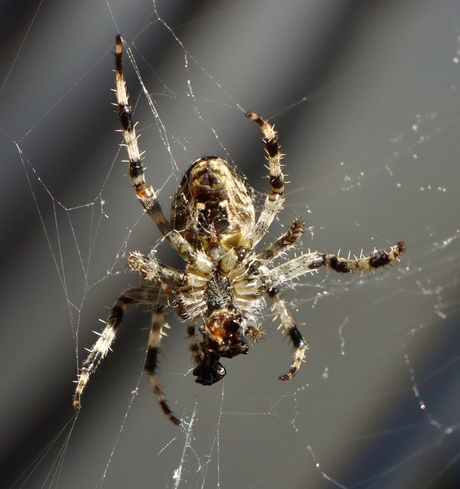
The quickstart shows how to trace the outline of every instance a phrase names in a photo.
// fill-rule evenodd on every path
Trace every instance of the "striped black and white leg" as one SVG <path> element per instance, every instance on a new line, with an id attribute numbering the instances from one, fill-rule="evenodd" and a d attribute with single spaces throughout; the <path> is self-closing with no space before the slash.
<path id="1" fill-rule="evenodd" d="M 305 222 L 297 218 L 295 218 L 288 231 L 272 243 L 264 250 L 257 255 L 257 260 L 269 261 L 273 260 L 281 254 L 289 249 L 299 241 L 304 231 Z"/>
<path id="2" fill-rule="evenodd" d="M 264 279 L 268 285 L 268 289 L 274 287 L 280 286 L 287 281 L 291 281 L 297 277 L 311 273 L 325 266 L 339 273 L 349 273 L 369 271 L 384 267 L 392 263 L 400 260 L 400 256 L 404 253 L 406 247 L 404 242 L 400 242 L 386 250 L 376 250 L 372 253 L 368 255 L 362 255 L 352 258 L 346 258 L 333 254 L 317 252 L 306 253 L 297 257 L 270 270 L 265 274 Z"/>
<path id="3" fill-rule="evenodd" d="M 257 221 L 253 229 L 248 232 L 247 239 L 251 242 L 253 247 L 264 237 L 274 219 L 283 206 L 284 200 L 284 176 L 282 172 L 281 160 L 283 156 L 279 142 L 277 133 L 274 126 L 257 114 L 249 111 L 245 116 L 258 123 L 263 134 L 263 140 L 266 146 L 269 172 L 269 179 L 271 188 L 271 192 L 266 198 Z"/>
<path id="4" fill-rule="evenodd" d="M 189 244 L 171 225 L 171 224 L 164 214 L 153 187 L 147 184 L 145 180 L 145 169 L 142 163 L 142 159 L 143 153 L 140 152 L 136 130 L 136 123 L 133 119 L 133 115 L 132 108 L 129 104 L 129 97 L 123 72 L 122 58 L 123 48 L 123 41 L 119 34 L 116 38 L 115 55 L 115 86 L 116 102 L 114 105 L 118 107 L 118 113 L 124 139 L 124 143 L 128 156 L 129 174 L 133 182 L 137 197 L 147 213 L 153 220 L 161 232 L 170 243 L 186 261 L 189 261 L 191 249 Z"/>
<path id="5" fill-rule="evenodd" d="M 160 406 L 163 412 L 170 420 L 174 425 L 179 425 L 181 421 L 174 416 L 166 401 L 160 385 L 158 377 L 156 373 L 161 344 L 162 330 L 164 323 L 164 307 L 153 307 L 152 314 L 151 325 L 147 349 L 144 367 L 145 372 L 148 374 L 150 384 Z"/>
<path id="6" fill-rule="evenodd" d="M 126 289 L 118 299 L 112 308 L 106 321 L 104 322 L 106 326 L 101 333 L 97 333 L 99 337 L 89 351 L 89 355 L 84 361 L 76 382 L 77 386 L 74 394 L 73 401 L 74 408 L 78 411 L 81 407 L 81 397 L 92 375 L 110 350 L 123 319 L 127 306 L 131 304 L 145 304 L 166 305 L 169 295 L 161 287 L 155 286 L 149 287 L 139 287 Z"/>
<path id="7" fill-rule="evenodd" d="M 294 350 L 293 361 L 289 370 L 286 374 L 280 376 L 279 380 L 289 380 L 295 376 L 301 365 L 305 360 L 308 346 L 297 326 L 284 300 L 280 297 L 276 288 L 273 288 L 268 291 L 268 295 L 272 302 L 272 308 L 280 322 L 279 328 L 287 335 L 291 342 Z"/>

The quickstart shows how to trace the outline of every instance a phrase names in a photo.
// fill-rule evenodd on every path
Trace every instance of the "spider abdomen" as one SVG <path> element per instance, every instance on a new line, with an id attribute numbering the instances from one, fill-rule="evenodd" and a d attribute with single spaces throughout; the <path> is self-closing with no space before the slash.
<path id="1" fill-rule="evenodd" d="M 231 248 L 239 248 L 248 246 L 245 240 L 248 231 L 253 228 L 255 221 L 255 213 L 251 190 L 243 178 L 239 175 L 223 160 L 217 157 L 205 157 L 194 161 L 185 174 L 176 194 L 172 207 L 171 222 L 174 228 L 193 246 L 201 249 L 215 260 Z"/>

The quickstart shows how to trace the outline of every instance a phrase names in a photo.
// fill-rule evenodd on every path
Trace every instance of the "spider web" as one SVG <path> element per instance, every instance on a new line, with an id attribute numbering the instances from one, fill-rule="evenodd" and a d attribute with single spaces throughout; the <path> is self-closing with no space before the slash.
<path id="1" fill-rule="evenodd" d="M 385 2 L 384 7 L 356 2 L 202 2 L 134 0 L 134 1 L 34 3 L 3 16 L 4 49 L 2 53 L 1 106 L 3 270 L 1 383 L 2 488 L 233 487 L 262 488 L 446 488 L 458 486 L 460 454 L 458 368 L 459 274 L 458 165 L 460 38 L 459 7 L 452 1 Z M 120 31 L 132 50 L 125 57 L 125 69 L 150 183 L 157 189 L 165 211 L 188 163 L 205 154 L 217 154 L 235 162 L 261 194 L 268 189 L 260 131 L 243 116 L 250 109 L 270 118 L 280 132 L 288 177 L 287 205 L 266 239 L 273 240 L 299 214 L 313 226 L 303 239 L 303 249 L 365 253 L 405 240 L 408 249 L 400 264 L 378 273 L 342 277 L 324 270 L 289 285 L 284 293 L 310 345 L 308 360 L 294 380 L 282 384 L 276 379 L 289 365 L 290 351 L 267 310 L 264 320 L 265 339 L 246 356 L 227 361 L 227 378 L 209 389 L 193 384 L 185 328 L 170 315 L 160 374 L 170 405 L 185 424 L 177 429 L 161 414 L 142 372 L 149 317 L 140 308 L 129 311 L 114 348 L 90 382 L 78 417 L 72 411 L 73 378 L 107 310 L 123 289 L 140 281 L 125 269 L 128 251 L 157 248 L 161 261 L 181 266 L 151 221 L 143 215 L 126 175 L 115 113 L 111 111 L 113 79 L 113 40 Z"/>

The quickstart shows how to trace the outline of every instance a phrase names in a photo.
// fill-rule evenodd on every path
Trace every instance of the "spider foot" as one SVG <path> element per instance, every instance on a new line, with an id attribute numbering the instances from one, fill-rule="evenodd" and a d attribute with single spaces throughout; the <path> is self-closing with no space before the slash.
<path id="1" fill-rule="evenodd" d="M 292 379 L 296 374 L 298 370 L 298 368 L 294 366 L 291 367 L 291 368 L 286 374 L 279 376 L 279 380 L 285 381 L 288 380 Z"/>
<path id="2" fill-rule="evenodd" d="M 308 348 L 308 344 L 303 338 L 300 332 L 295 325 L 288 330 L 288 334 L 295 347 L 294 357 L 294 361 L 289 370 L 286 374 L 279 376 L 279 380 L 285 381 L 293 378 L 296 374 L 300 368 L 301 364 L 306 361 L 306 352 Z"/>

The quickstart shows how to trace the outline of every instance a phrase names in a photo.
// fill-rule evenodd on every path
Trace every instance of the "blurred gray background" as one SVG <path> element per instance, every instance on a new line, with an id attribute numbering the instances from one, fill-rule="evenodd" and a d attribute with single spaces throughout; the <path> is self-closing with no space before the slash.
<path id="1" fill-rule="evenodd" d="M 0 428 L 2 488 L 109 488 L 214 487 L 231 488 L 458 488 L 459 426 L 458 352 L 459 332 L 458 160 L 460 55 L 460 5 L 452 1 L 240 1 L 135 1 L 29 2 L 1 5 L 0 150 L 2 291 Z M 303 247 L 332 252 L 369 252 L 405 240 L 408 247 L 401 264 L 375 274 L 340 277 L 326 271 L 304 278 L 285 292 L 310 346 L 308 361 L 290 383 L 276 380 L 289 366 L 291 351 L 267 313 L 264 324 L 268 334 L 247 356 L 226 361 L 227 379 L 209 389 L 193 384 L 184 326 L 171 316 L 160 375 L 168 399 L 176 414 L 186 421 L 184 429 L 174 427 L 162 415 L 141 372 L 149 318 L 141 309 L 129 311 L 113 351 L 89 383 L 78 418 L 74 417 L 71 400 L 77 368 L 114 300 L 124 288 L 140 283 L 138 277 L 126 271 L 126 251 L 158 245 L 161 236 L 136 202 L 118 146 L 121 141 L 112 102 L 114 37 L 120 31 L 129 45 L 160 118 L 152 114 L 130 60 L 125 56 L 125 69 L 150 182 L 157 189 L 166 212 L 179 179 L 191 161 L 204 154 L 218 154 L 236 163 L 260 193 L 268 189 L 260 131 L 244 117 L 244 110 L 256 111 L 276 124 L 286 156 L 287 205 L 267 239 L 273 239 L 299 214 L 315 229 L 305 235 Z M 181 266 L 165 244 L 158 249 L 162 261 Z"/>

